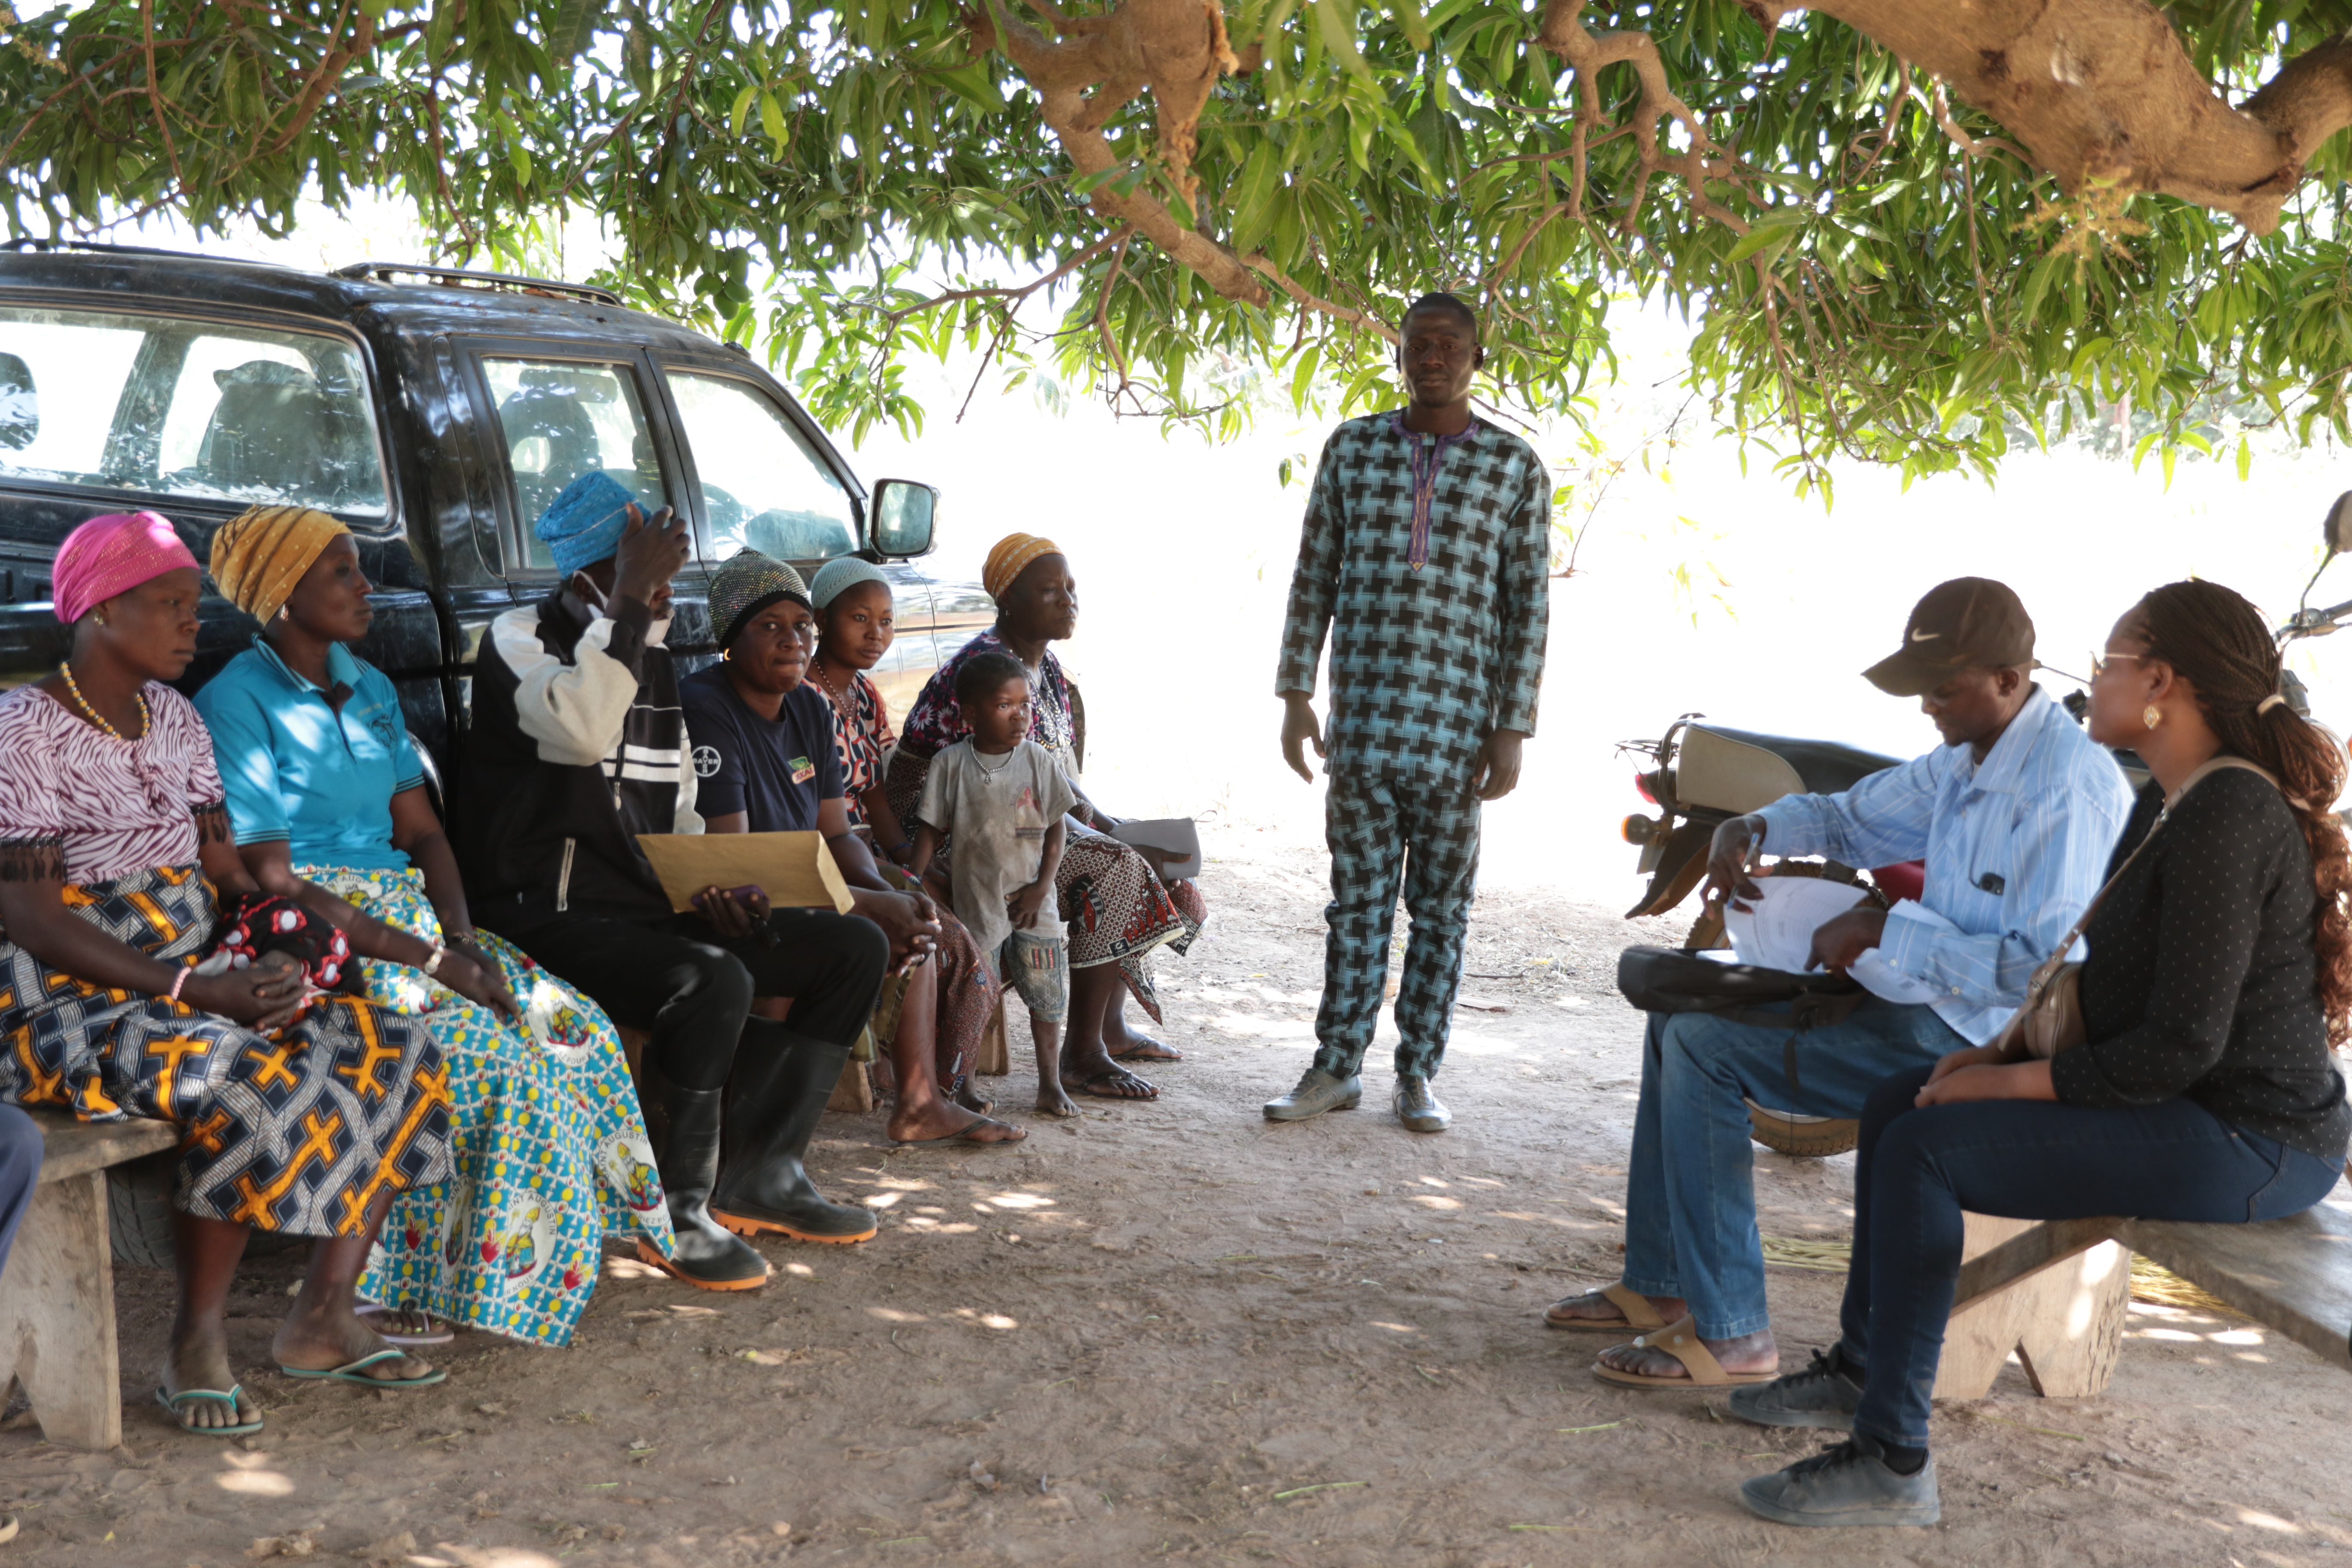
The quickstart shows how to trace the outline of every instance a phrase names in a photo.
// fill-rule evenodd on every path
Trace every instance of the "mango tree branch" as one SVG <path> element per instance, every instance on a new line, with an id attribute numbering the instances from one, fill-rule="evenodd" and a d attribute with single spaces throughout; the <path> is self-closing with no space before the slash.
<path id="1" fill-rule="evenodd" d="M 2090 184 L 2162 194 L 2231 215 L 2254 233 L 2271 233 L 2320 143 L 2352 122 L 2352 40 L 2337 37 L 2284 63 L 2267 85 L 2234 109 L 2194 64 L 2167 16 L 2143 0 L 1972 0 L 1967 4 L 1924 4 L 1917 0 L 1811 0 L 1803 9 L 1837 19 L 1947 82 L 1956 95 L 1990 116 L 2021 142 L 2032 164 L 2053 176 L 2070 196 Z M 1746 0 L 1748 11 L 1769 28 L 1799 6 L 1785 0 Z"/>
<path id="2" fill-rule="evenodd" d="M 1696 115 L 1671 87 L 1654 41 L 1644 32 L 1622 31 L 1595 34 L 1580 20 L 1588 0 L 1547 0 L 1536 41 L 1566 62 L 1577 75 L 1580 106 L 1572 132 L 1581 143 L 1590 121 L 1597 121 L 1601 111 L 1596 78 L 1608 66 L 1622 64 L 1633 67 L 1641 90 L 1629 122 L 1640 153 L 1621 226 L 1628 233 L 1634 231 L 1649 181 L 1654 173 L 1678 172 L 1688 184 L 1693 211 L 1745 234 L 1747 222 L 1707 195 L 1706 178 L 1728 168 L 1709 162 L 1722 153 Z M 1679 154 L 1660 148 L 1659 123 L 1669 119 L 1682 125 L 1689 146 Z M 1573 195 L 1580 206 L 1587 171 L 1580 154 L 1573 163 Z"/>
<path id="3" fill-rule="evenodd" d="M 1101 128 L 1139 92 L 1150 90 L 1157 112 L 1159 159 L 1171 183 L 1197 214 L 1202 210 L 1198 180 L 1192 168 L 1200 115 L 1219 76 L 1237 69 L 1218 0 L 1123 0 L 1105 16 L 1073 17 L 1045 6 L 1065 37 L 1055 41 L 1008 11 L 1003 0 L 989 0 L 991 29 L 974 28 L 974 42 L 1001 48 L 1039 92 L 1042 114 L 1080 178 L 1095 180 L 1088 200 L 1097 213 L 1122 226 L 1117 240 L 1123 258 L 1129 237 L 1139 237 L 1199 277 L 1223 298 L 1262 307 L 1274 301 L 1268 282 L 1299 307 L 1395 341 L 1394 329 L 1370 312 L 1333 303 L 1312 293 L 1261 252 L 1244 257 L 1177 215 L 1139 185 L 1124 195 L 1108 179 L 1119 163 Z"/>

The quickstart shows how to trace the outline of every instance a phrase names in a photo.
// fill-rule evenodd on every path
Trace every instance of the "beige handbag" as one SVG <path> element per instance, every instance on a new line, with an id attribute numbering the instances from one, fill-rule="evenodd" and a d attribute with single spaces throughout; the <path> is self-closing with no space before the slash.
<path id="1" fill-rule="evenodd" d="M 2276 787 L 2281 787 L 2276 777 L 2252 762 L 2233 756 L 2216 756 L 2197 769 L 2168 799 L 2142 841 L 2093 899 L 2050 958 L 2042 963 L 2030 980 L 2023 1003 L 1990 1046 L 2004 1059 L 2013 1061 L 2029 1057 L 2045 1059 L 2085 1042 L 2086 1031 L 2080 996 L 2080 963 L 2066 960 L 2114 884 L 2155 838 L 2176 805 L 2201 780 L 2222 768 L 2237 768 L 2256 773 Z"/>

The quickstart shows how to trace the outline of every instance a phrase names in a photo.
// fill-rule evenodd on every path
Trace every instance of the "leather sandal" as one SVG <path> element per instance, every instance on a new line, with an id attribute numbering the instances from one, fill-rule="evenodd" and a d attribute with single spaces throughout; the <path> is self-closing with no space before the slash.
<path id="1" fill-rule="evenodd" d="M 1549 1328 L 1574 1332 L 1602 1332 L 1613 1334 L 1640 1334 L 1667 1328 L 1667 1322 L 1652 1306 L 1646 1297 L 1619 1282 L 1557 1302 L 1546 1311 L 1544 1321 Z M 1619 1309 L 1619 1319 L 1560 1316 L 1559 1309 L 1569 1301 L 1581 1300 L 1583 1295 L 1597 1294 Z"/>
<path id="2" fill-rule="evenodd" d="M 1696 1331 L 1695 1318 L 1686 1316 L 1677 1322 L 1635 1339 L 1633 1345 L 1661 1351 L 1682 1363 L 1689 1375 L 1683 1377 L 1664 1377 L 1622 1372 L 1596 1362 L 1592 1371 L 1598 1379 L 1621 1386 L 1645 1388 L 1714 1388 L 1773 1382 L 1778 1372 L 1727 1373 L 1702 1342 Z"/>

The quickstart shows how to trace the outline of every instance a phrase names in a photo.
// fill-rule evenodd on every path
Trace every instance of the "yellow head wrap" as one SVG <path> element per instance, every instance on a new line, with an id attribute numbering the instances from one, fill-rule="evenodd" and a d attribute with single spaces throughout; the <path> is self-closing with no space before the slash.
<path id="1" fill-rule="evenodd" d="M 218 529 L 210 544 L 209 570 L 224 595 L 240 608 L 266 624 L 276 616 L 293 590 L 330 542 L 349 530 L 331 514 L 312 509 L 289 505 L 250 508 Z"/>
<path id="2" fill-rule="evenodd" d="M 1048 539 L 1017 531 L 1003 538 L 989 552 L 982 569 L 982 586 L 991 597 L 1001 600 L 1004 593 L 1028 565 L 1045 555 L 1063 553 L 1059 546 Z"/>

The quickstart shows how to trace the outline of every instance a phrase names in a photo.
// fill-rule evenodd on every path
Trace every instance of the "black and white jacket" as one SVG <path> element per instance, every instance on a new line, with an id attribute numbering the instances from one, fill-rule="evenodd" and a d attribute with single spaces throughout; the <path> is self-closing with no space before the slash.
<path id="1" fill-rule="evenodd" d="M 638 833 L 700 833 L 704 826 L 694 809 L 695 782 L 672 658 L 667 647 L 648 640 L 650 612 L 635 599 L 616 598 L 608 613 L 583 623 L 561 592 L 499 616 L 483 643 L 475 667 L 470 728 L 463 773 L 462 854 L 473 913 L 492 929 L 520 932 L 563 915 L 654 920 L 669 914 L 669 903 L 635 840 Z"/>

